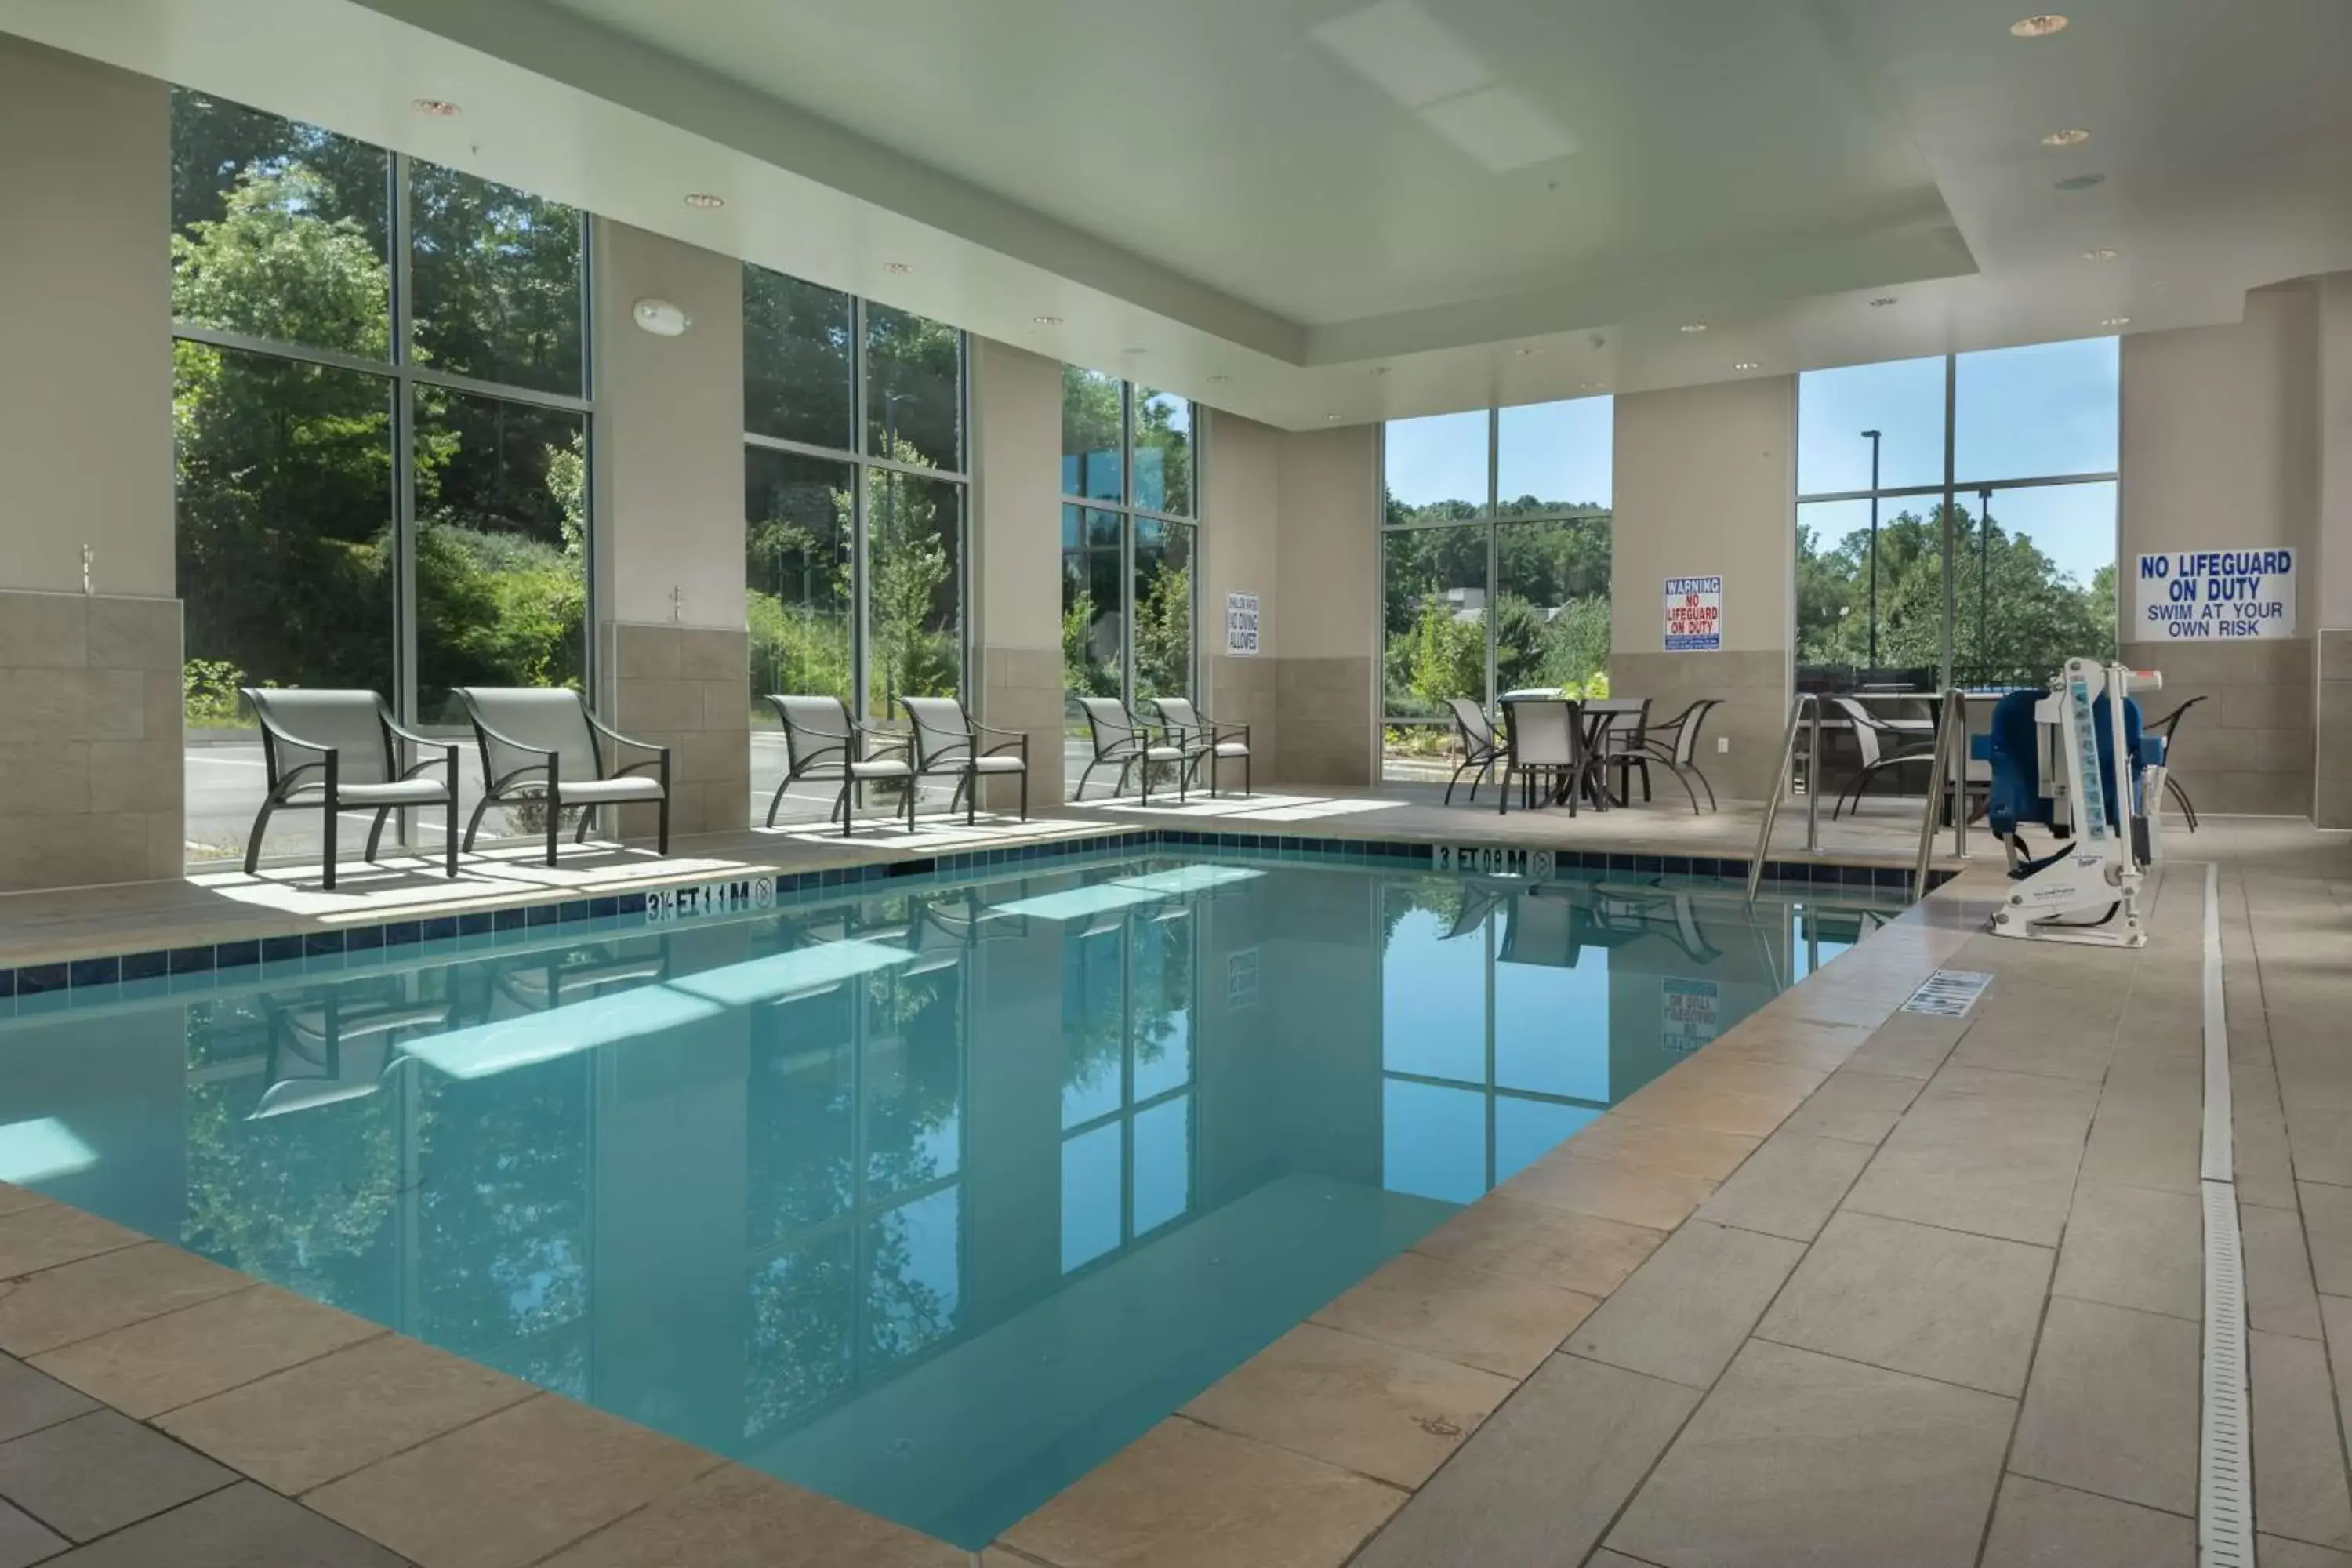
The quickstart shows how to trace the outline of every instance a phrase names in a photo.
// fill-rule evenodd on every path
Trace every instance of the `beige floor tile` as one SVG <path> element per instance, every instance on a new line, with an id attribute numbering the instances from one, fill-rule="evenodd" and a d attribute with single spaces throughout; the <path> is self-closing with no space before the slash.
<path id="1" fill-rule="evenodd" d="M 1698 1402 L 1698 1393 L 1681 1385 L 1566 1355 L 1549 1361 L 1355 1561 L 1354 1568 L 1501 1568 L 1507 1564 L 1573 1563 L 1596 1541 Z"/>
<path id="2" fill-rule="evenodd" d="M 1003 1543 L 1056 1568 L 1226 1568 L 1245 1563 L 1299 1568 L 1339 1568 L 1405 1500 L 1406 1493 L 1330 1465 L 1180 1418 L 1171 1417 L 1003 1533 Z"/>
<path id="3" fill-rule="evenodd" d="M 1485 1271 L 1416 1252 L 1402 1253 L 1313 1316 L 1312 1321 L 1518 1380 L 1527 1377 L 1598 1304 L 1592 1297 L 1521 1278 Z"/>
<path id="4" fill-rule="evenodd" d="M 2338 1406 L 2339 1425 L 2347 1431 L 2352 1431 L 2352 1298 L 2321 1295 L 2319 1300 Z"/>
<path id="5" fill-rule="evenodd" d="M 2352 1188 L 2305 1181 L 2298 1183 L 2296 1190 L 2317 1290 L 2321 1293 L 2352 1297 Z"/>
<path id="6" fill-rule="evenodd" d="M 2012 1475 L 2004 1479 L 1981 1563 L 1983 1568 L 2193 1568 L 2198 1557 L 2195 1521 Z"/>
<path id="7" fill-rule="evenodd" d="M 43 1202 L 0 1215 L 0 1279 L 14 1279 L 135 1245 L 146 1239 L 137 1233 L 65 1205 Z"/>
<path id="8" fill-rule="evenodd" d="M 1755 1341 L 1745 1348 L 1675 1443 L 1606 1540 L 1609 1546 L 1651 1563 L 1748 1568 L 1965 1568 L 1973 1562 L 1998 1483 L 2015 1405 L 2005 1398 Z"/>
<path id="9" fill-rule="evenodd" d="M 1717 1187 L 1713 1181 L 1653 1168 L 1580 1157 L 1570 1147 L 1545 1156 L 1500 1184 L 1496 1191 L 1510 1198 L 1661 1230 L 1670 1229 L 1689 1216 Z"/>
<path id="10" fill-rule="evenodd" d="M 2059 1255 L 2053 1289 L 2057 1294 L 2198 1321 L 2202 1308 L 2202 1207 L 2198 1199 L 2185 1194 L 2084 1182 L 2078 1185 Z"/>
<path id="11" fill-rule="evenodd" d="M 2236 1186 L 2241 1201 L 2282 1208 L 2296 1206 L 2297 1199 L 2294 1174 L 2284 1115 L 2253 1115 L 2233 1107 Z"/>
<path id="12" fill-rule="evenodd" d="M 540 1394 L 312 1491 L 307 1505 L 429 1568 L 520 1568 L 688 1483 L 720 1463 L 715 1457 L 555 1395 Z"/>
<path id="13" fill-rule="evenodd" d="M 1636 1120 L 1762 1138 L 1771 1132 L 1797 1108 L 1804 1096 L 1793 1092 L 1762 1095 L 1707 1089 L 1670 1073 L 1642 1089 L 1622 1103 L 1627 1114 Z"/>
<path id="14" fill-rule="evenodd" d="M 2103 1097 L 2092 1126 L 2082 1169 L 2082 1179 L 2195 1194 L 2199 1192 L 2201 1152 L 2201 1106 L 2198 1103 L 2178 1106 L 2116 1098 L 2110 1092 Z"/>
<path id="15" fill-rule="evenodd" d="M 958 1548 L 756 1471 L 729 1464 L 609 1525 L 544 1561 L 543 1568 L 636 1568 L 674 1563 L 683 1568 L 969 1568 L 970 1555 Z M 982 1560 L 1018 1563 L 1010 1552 L 992 1552 Z"/>
<path id="16" fill-rule="evenodd" d="M 2106 1036 L 2069 1036 L 2054 1030 L 2047 1024 L 2023 1018 L 2006 1020 L 1988 1016 L 1979 1020 L 1948 1059 L 1950 1066 L 2063 1078 L 2093 1083 L 2101 1083 L 2106 1073 L 2112 1050 L 2112 1020 Z"/>
<path id="17" fill-rule="evenodd" d="M 248 1278 L 175 1247 L 149 1242 L 94 1256 L 28 1277 L 0 1295 L 0 1351 L 27 1357 L 241 1289 L 252 1282 Z"/>
<path id="18" fill-rule="evenodd" d="M 2095 1086 L 2058 1079 L 1947 1067 L 1919 1097 L 1851 1192 L 1844 1205 L 1859 1211 L 2042 1245 L 2056 1245 L 2062 1233 L 2097 1090 Z"/>
<path id="19" fill-rule="evenodd" d="M 1814 1238 L 1873 1155 L 1871 1145 L 1837 1139 L 1797 1135 L 1786 1128 L 1772 1136 L 1698 1212 L 1703 1219 L 1803 1242 Z"/>
<path id="20" fill-rule="evenodd" d="M 2248 1334 L 2249 1399 L 2252 1428 L 2255 1525 L 2262 1531 L 2336 1549 L 2352 1548 L 2352 1492 L 2348 1492 L 2336 1405 L 2330 1394 L 2327 1358 L 2319 1342 L 2257 1331 Z"/>
<path id="21" fill-rule="evenodd" d="M 1817 1090 L 1829 1077 L 1829 1069 L 1818 1069 L 1707 1052 L 1693 1058 L 1675 1070 L 1677 1080 L 1715 1092 L 1751 1095 L 1762 1098 L 1793 1098 L 1800 1100 Z"/>
<path id="22" fill-rule="evenodd" d="M 2352 1568 L 2352 1554 L 2335 1551 L 2266 1534 L 2257 1536 L 2257 1561 L 2262 1568 Z"/>
<path id="23" fill-rule="evenodd" d="M 1715 1383 L 1805 1252 L 1800 1243 L 1695 1220 L 1676 1231 L 1569 1340 L 1567 1348 L 1580 1355 L 1702 1389 Z"/>
<path id="24" fill-rule="evenodd" d="M 1641 1121 L 1613 1110 L 1589 1124 L 1560 1147 L 1561 1152 L 1584 1157 L 1669 1171 L 1717 1181 L 1726 1178 L 1761 1143 L 1760 1136 L 1725 1133 Z"/>
<path id="25" fill-rule="evenodd" d="M 1181 1413 L 1206 1425 L 1297 1452 L 1408 1489 L 1419 1487 L 1517 1385 L 1515 1380 L 1309 1322 L 1289 1332 L 1186 1404 Z"/>
<path id="26" fill-rule="evenodd" d="M 2201 1346 L 2199 1325 L 2177 1318 L 2060 1297 L 2050 1302 L 2009 1467 L 2020 1474 L 2184 1515 L 2195 1511 Z"/>
<path id="27" fill-rule="evenodd" d="M 1891 1131 L 1921 1089 L 1921 1079 L 1848 1067 L 1832 1075 L 1786 1122 L 1780 1131 L 1875 1144 Z"/>
<path id="28" fill-rule="evenodd" d="M 33 1359 L 34 1365 L 134 1416 L 150 1417 L 383 1332 L 374 1324 L 261 1284 L 70 1344 Z"/>
<path id="29" fill-rule="evenodd" d="M 1847 1068 L 1924 1080 L 1930 1079 L 1943 1065 L 1969 1027 L 1968 1022 L 1898 1012 L 1883 1023 L 1848 1061 Z"/>
<path id="30" fill-rule="evenodd" d="M 1832 1218 L 1758 1330 L 1760 1338 L 2011 1396 L 2022 1394 L 2053 1262 L 2050 1249 L 1846 1212 Z"/>
<path id="31" fill-rule="evenodd" d="M 1817 1024 L 1803 1020 L 1768 1023 L 1757 1017 L 1710 1047 L 1708 1056 L 1717 1060 L 1733 1059 L 1785 1065 L 1828 1074 L 1843 1066 L 1869 1037 L 1871 1030 L 1862 1026 Z"/>
<path id="32" fill-rule="evenodd" d="M 2286 1105 L 2287 1134 L 2295 1173 L 2300 1181 L 2352 1187 L 2352 1110 L 2332 1110 L 2299 1106 L 2291 1101 Z"/>
<path id="33" fill-rule="evenodd" d="M 1491 1194 L 1452 1216 L 1416 1244 L 1415 1250 L 1485 1270 L 1521 1276 L 1599 1299 L 1610 1294 L 1663 1240 L 1664 1233 Z"/>
<path id="34" fill-rule="evenodd" d="M 2240 1212 L 2248 1321 L 2254 1330 L 2307 1339 L 2321 1339 L 2323 1330 L 2301 1216 L 2295 1212 L 2242 1203 Z"/>
<path id="35" fill-rule="evenodd" d="M 286 1495 L 297 1495 L 533 1394 L 531 1386 L 401 1336 L 386 1333 L 183 1407 L 156 1421 L 172 1435 Z"/>
<path id="36" fill-rule="evenodd" d="M 11 1184 L 0 1183 L 0 1215 L 16 1213 L 23 1209 L 43 1205 L 51 1200 L 30 1189 Z"/>

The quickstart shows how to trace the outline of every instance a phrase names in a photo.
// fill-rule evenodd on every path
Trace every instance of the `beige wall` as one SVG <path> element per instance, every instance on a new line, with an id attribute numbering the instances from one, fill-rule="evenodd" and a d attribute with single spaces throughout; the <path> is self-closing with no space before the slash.
<path id="1" fill-rule="evenodd" d="M 967 683 L 982 721 L 1029 736 L 1030 800 L 1033 810 L 1063 799 L 1059 478 L 1062 365 L 1058 362 L 975 335 L 969 342 L 974 477 L 972 531 L 975 679 Z M 1015 785 L 992 780 L 988 805 L 1010 807 L 1016 798 Z"/>
<path id="2" fill-rule="evenodd" d="M 2164 672 L 2166 688 L 2143 704 L 2153 717 L 2201 696 L 2179 730 L 2171 766 L 2200 812 L 2305 815 L 2313 811 L 2314 636 L 2320 612 L 2317 288 L 2307 281 L 2252 291 L 2241 323 L 2127 336 L 2122 343 L 2122 445 L 2118 558 L 2126 660 Z M 2301 552 L 2295 637 L 2227 644 L 2153 640 L 2137 636 L 2136 556 L 2158 551 L 2281 545 Z"/>
<path id="3" fill-rule="evenodd" d="M 1280 626 L 1276 674 L 1276 746 L 1274 769 L 1259 768 L 1258 780 L 1301 785 L 1369 784 L 1376 778 L 1380 574 L 1378 426 L 1280 435 L 1276 472 L 1276 612 Z"/>
<path id="4" fill-rule="evenodd" d="M 1206 710 L 1221 722 L 1250 725 L 1255 759 L 1274 759 L 1279 752 L 1277 601 L 1279 488 L 1285 433 L 1239 416 L 1203 409 L 1201 437 L 1204 479 L 1202 509 L 1203 563 L 1198 635 L 1201 668 L 1206 682 Z M 1254 658 L 1225 653 L 1224 613 L 1226 595 L 1234 592 L 1255 594 L 1260 603 L 1260 652 Z"/>
<path id="5" fill-rule="evenodd" d="M 97 594 L 169 597 L 176 594 L 173 526 L 169 261 L 168 95 L 164 84 L 0 34 L 0 587 L 80 593 L 83 543 L 94 548 L 92 585 Z"/>
<path id="6" fill-rule="evenodd" d="M 1662 721 L 1702 697 L 1723 700 L 1706 720 L 1698 764 L 1722 798 L 1759 798 L 1768 792 L 1785 720 L 1794 620 L 1794 377 L 1780 376 L 1620 396 L 1614 409 L 1612 641 L 1612 689 L 1620 696 L 1651 698 L 1653 717 Z M 1663 592 L 1667 576 L 1719 575 L 1724 579 L 1723 652 L 1667 654 L 1664 649 Z"/>

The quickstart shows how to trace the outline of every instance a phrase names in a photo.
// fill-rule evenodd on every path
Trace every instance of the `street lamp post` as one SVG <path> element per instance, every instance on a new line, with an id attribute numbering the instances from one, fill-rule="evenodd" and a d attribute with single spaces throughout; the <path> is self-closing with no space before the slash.
<path id="1" fill-rule="evenodd" d="M 1860 434 L 1872 443 L 1869 587 L 1867 638 L 1869 666 L 1874 672 L 1879 661 L 1878 560 L 1880 462 L 1882 431 L 1871 428 Z"/>
<path id="2" fill-rule="evenodd" d="M 1977 633 L 1979 682 L 1991 686 L 1989 651 L 1989 569 L 1991 523 L 1990 510 L 1993 491 L 1989 488 L 1979 489 L 1979 511 L 1978 521 L 1979 531 L 1979 611 Z"/>

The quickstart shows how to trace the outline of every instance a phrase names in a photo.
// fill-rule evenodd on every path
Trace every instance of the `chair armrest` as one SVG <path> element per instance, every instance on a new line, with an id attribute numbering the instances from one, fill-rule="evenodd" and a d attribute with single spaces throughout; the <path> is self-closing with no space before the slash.
<path id="1" fill-rule="evenodd" d="M 491 727 L 478 717 L 472 721 L 478 739 L 496 742 L 509 749 L 528 754 L 552 759 L 558 754 L 558 748 L 543 748 L 522 742 Z"/>
<path id="2" fill-rule="evenodd" d="M 327 754 L 336 753 L 340 748 L 307 740 L 291 732 L 274 721 L 257 705 L 254 710 L 258 728 L 280 742 L 299 749 Z"/>
<path id="3" fill-rule="evenodd" d="M 653 752 L 667 754 L 671 748 L 628 736 L 604 724 L 583 708 L 583 715 L 593 731 L 618 744 Z"/>
<path id="4" fill-rule="evenodd" d="M 1025 731 L 986 725 L 973 721 L 971 727 L 975 732 L 1005 736 L 1025 738 Z"/>
<path id="5" fill-rule="evenodd" d="M 896 750 L 911 753 L 914 738 L 911 732 L 888 731 L 853 721 L 851 726 L 854 734 L 866 738 L 877 743 L 876 750 Z M 849 757 L 845 760 L 869 760 L 862 757 Z"/>

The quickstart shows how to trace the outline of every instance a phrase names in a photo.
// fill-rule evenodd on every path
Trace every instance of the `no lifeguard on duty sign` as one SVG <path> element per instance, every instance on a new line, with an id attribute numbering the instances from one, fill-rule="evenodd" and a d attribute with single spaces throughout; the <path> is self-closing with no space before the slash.
<path id="1" fill-rule="evenodd" d="M 1722 645 L 1722 580 L 1719 576 L 1665 578 L 1664 582 L 1664 644 L 1665 651 L 1720 651 Z"/>

